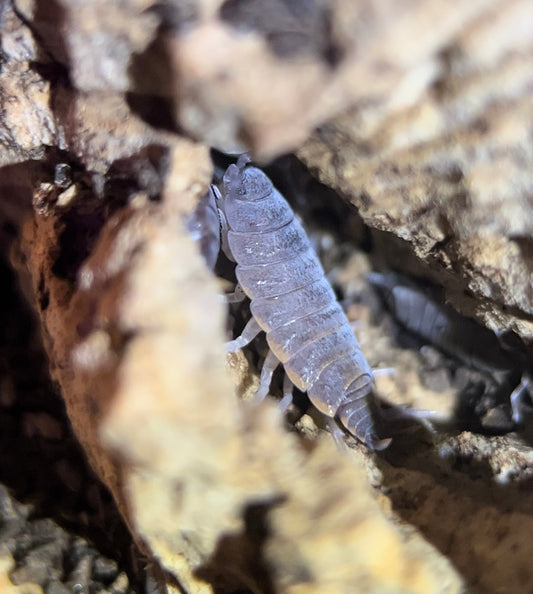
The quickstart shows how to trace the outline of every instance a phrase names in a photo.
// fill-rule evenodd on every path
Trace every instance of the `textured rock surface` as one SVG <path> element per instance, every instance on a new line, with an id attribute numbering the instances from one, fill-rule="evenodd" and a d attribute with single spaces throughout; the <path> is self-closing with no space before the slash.
<path id="1" fill-rule="evenodd" d="M 407 103 L 399 85 L 393 95 L 381 95 L 368 105 L 354 106 L 349 112 L 321 128 L 298 154 L 320 179 L 355 204 L 367 225 L 393 233 L 406 249 L 388 263 L 397 266 L 415 268 L 413 255 L 431 267 L 435 279 L 448 288 L 448 299 L 466 314 L 475 315 L 490 327 L 500 331 L 513 330 L 528 341 L 533 337 L 531 318 L 533 311 L 531 241 L 533 225 L 531 196 L 533 191 L 531 124 L 533 120 L 533 39 L 528 32 L 533 24 L 533 8 L 529 2 L 494 3 L 487 12 L 450 30 L 432 46 L 423 47 L 418 34 L 407 40 L 395 61 L 401 62 L 402 51 L 423 50 L 409 70 L 414 79 L 404 89 L 412 93 Z"/>
<path id="2" fill-rule="evenodd" d="M 240 410 L 225 369 L 222 342 L 223 309 L 215 285 L 192 241 L 183 232 L 178 215 L 204 191 L 210 175 L 206 152 L 184 141 L 171 154 L 162 204 L 139 196 L 110 216 L 82 264 L 56 250 L 69 224 L 76 229 L 76 245 L 88 247 L 75 211 L 80 195 L 66 207 L 72 218 L 65 217 L 65 206 L 51 205 L 24 224 L 18 262 L 25 262 L 38 303 L 48 303 L 41 313 L 54 375 L 62 387 L 70 417 L 92 463 L 112 489 L 128 521 L 167 570 L 171 571 L 188 591 L 210 591 L 210 584 L 232 591 L 242 586 L 257 592 L 279 587 L 286 591 L 349 591 L 361 583 L 368 592 L 458 592 L 460 582 L 448 565 L 414 534 L 405 543 L 396 528 L 385 521 L 372 497 L 359 462 L 341 457 L 331 442 L 319 442 L 309 451 L 282 428 L 280 413 L 271 405 Z M 120 455 L 120 463 L 107 448 Z"/>
<path id="3" fill-rule="evenodd" d="M 212 167 L 207 144 L 231 151 L 246 147 L 263 159 L 296 147 L 320 124 L 298 153 L 322 181 L 356 205 L 365 223 L 388 235 L 366 230 L 321 186 L 314 219 L 334 221 L 323 237 L 336 288 L 347 300 L 365 353 L 373 366 L 397 368 L 395 377 L 380 377 L 378 386 L 389 401 L 440 410 L 442 418 L 456 422 L 461 374 L 471 380 L 471 372 L 432 351 L 400 348 L 392 336 L 393 321 L 373 303 L 364 275 L 372 261 L 336 241 L 372 236 L 374 260 L 425 273 L 447 286 L 449 299 L 492 326 L 531 337 L 530 201 L 531 195 L 531 4 L 525 0 L 461 2 L 451 10 L 447 2 L 305 1 L 295 3 L 242 1 L 186 3 L 16 0 L 1 5 L 2 42 L 0 155 L 1 247 L 10 257 L 40 322 L 52 378 L 59 383 L 72 424 L 94 468 L 109 486 L 140 547 L 160 564 L 155 577 L 171 591 L 336 592 L 460 592 L 465 582 L 471 592 L 516 591 L 531 578 L 529 556 L 532 510 L 528 493 L 533 465 L 527 435 L 488 437 L 465 431 L 456 435 L 409 433 L 396 437 L 391 450 L 378 459 L 355 444 L 344 457 L 335 449 L 314 411 L 290 410 L 296 432 L 288 432 L 272 402 L 260 407 L 240 405 L 235 390 L 246 399 L 256 384 L 261 347 L 223 359 L 225 310 L 217 295 L 218 285 L 181 224 L 211 182 Z M 312 192 L 299 201 L 304 215 L 311 213 Z M 235 311 L 236 327 L 245 313 Z M 34 414 L 31 427 L 43 427 Z"/>
<path id="4" fill-rule="evenodd" d="M 9 578 L 9 573 L 14 567 L 14 561 L 8 556 L 2 556 L 0 559 L 0 592 L 7 594 L 42 594 L 42 589 L 36 584 L 26 583 L 18 585 L 14 585 Z"/>
<path id="5" fill-rule="evenodd" d="M 532 456 L 530 447 L 517 440 L 505 437 L 491 438 L 473 435 L 466 432 L 428 449 L 421 445 L 404 447 L 398 446 L 389 459 L 379 464 L 383 485 L 395 511 L 409 524 L 416 527 L 443 553 L 451 560 L 460 573 L 468 576 L 468 592 L 482 592 L 527 591 L 533 577 L 530 562 L 530 534 L 533 527 L 531 497 Z M 502 482 L 494 486 L 494 476 Z"/>

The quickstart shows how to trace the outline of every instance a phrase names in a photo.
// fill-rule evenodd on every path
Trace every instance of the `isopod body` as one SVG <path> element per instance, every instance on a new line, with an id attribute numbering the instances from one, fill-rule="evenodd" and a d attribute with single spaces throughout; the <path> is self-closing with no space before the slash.
<path id="1" fill-rule="evenodd" d="M 243 333 L 244 340 L 234 342 L 241 346 L 248 343 L 259 330 L 265 331 L 271 358 L 275 358 L 273 368 L 281 361 L 288 377 L 297 388 L 307 393 L 313 405 L 328 417 L 335 418 L 353 435 L 372 448 L 384 447 L 386 442 L 378 442 L 369 405 L 373 384 L 373 372 L 364 357 L 349 322 L 341 308 L 304 230 L 287 202 L 261 170 L 255 167 L 245 167 L 246 159 L 240 158 L 236 165 L 230 165 L 224 175 L 218 201 L 230 256 L 237 262 L 236 275 L 241 288 L 250 299 L 253 318 Z"/>
<path id="2" fill-rule="evenodd" d="M 431 288 L 423 289 L 399 274 L 391 273 L 371 273 L 368 277 L 371 283 L 379 289 L 384 297 L 388 307 L 400 323 L 407 329 L 470 366 L 492 374 L 499 372 L 509 372 L 517 368 L 511 354 L 503 349 L 496 334 L 473 320 L 460 314 L 450 306 L 440 301 Z"/>
<path id="3" fill-rule="evenodd" d="M 510 392 L 509 396 L 513 421 L 518 425 L 522 423 L 524 411 L 531 417 L 531 396 L 533 392 L 530 368 L 522 353 L 505 349 L 496 334 L 473 320 L 462 315 L 436 297 L 434 289 L 428 288 L 424 289 L 403 276 L 395 273 L 371 273 L 368 277 L 370 281 L 382 294 L 389 308 L 399 322 L 408 330 L 466 364 L 485 373 L 493 382 L 496 387 Z"/>
<path id="4" fill-rule="evenodd" d="M 201 252 L 209 268 L 214 269 L 219 254 L 221 241 L 220 234 L 220 223 L 217 211 L 214 189 L 210 188 L 208 192 L 200 200 L 196 208 L 186 220 L 186 227 L 192 239 L 198 242 Z"/>

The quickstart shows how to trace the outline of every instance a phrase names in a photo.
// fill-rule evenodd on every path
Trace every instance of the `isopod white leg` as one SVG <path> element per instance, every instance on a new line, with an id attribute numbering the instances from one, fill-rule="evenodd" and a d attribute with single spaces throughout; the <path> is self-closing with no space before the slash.
<path id="1" fill-rule="evenodd" d="M 228 293 L 223 296 L 226 303 L 239 303 L 243 301 L 246 297 L 246 295 L 241 287 L 238 283 L 235 287 L 234 292 Z"/>
<path id="2" fill-rule="evenodd" d="M 523 414 L 522 410 L 524 406 L 523 394 L 527 391 L 531 384 L 530 378 L 527 375 L 522 377 L 520 382 L 516 388 L 512 392 L 510 396 L 510 401 L 512 412 L 512 417 L 513 421 L 517 424 L 523 424 Z"/>
<path id="3" fill-rule="evenodd" d="M 279 404 L 279 408 L 281 412 L 285 412 L 292 402 L 293 398 L 293 384 L 288 375 L 285 373 L 283 381 L 283 396 Z"/>
<path id="4" fill-rule="evenodd" d="M 259 388 L 254 397 L 254 401 L 258 403 L 262 401 L 269 392 L 271 382 L 273 374 L 280 362 L 272 351 L 269 350 L 264 362 L 261 372 Z"/>
<path id="5" fill-rule="evenodd" d="M 239 349 L 244 347 L 250 343 L 262 330 L 256 320 L 252 317 L 248 322 L 243 330 L 242 334 L 235 339 L 226 343 L 225 348 L 226 352 L 234 352 Z"/>
<path id="6" fill-rule="evenodd" d="M 373 372 L 374 377 L 394 375 L 396 373 L 396 369 L 391 367 L 392 368 L 378 368 L 372 369 L 372 374 Z"/>
<path id="7" fill-rule="evenodd" d="M 441 415 L 437 412 L 432 410 L 411 408 L 407 406 L 396 405 L 391 408 L 384 409 L 380 407 L 380 413 L 386 421 L 399 421 L 407 419 L 413 419 L 422 422 L 427 421 L 429 422 L 434 421 L 438 422 L 443 420 Z"/>
<path id="8" fill-rule="evenodd" d="M 326 417 L 326 421 L 331 433 L 338 451 L 342 454 L 347 454 L 348 448 L 344 439 L 344 433 L 338 425 L 334 418 Z"/>

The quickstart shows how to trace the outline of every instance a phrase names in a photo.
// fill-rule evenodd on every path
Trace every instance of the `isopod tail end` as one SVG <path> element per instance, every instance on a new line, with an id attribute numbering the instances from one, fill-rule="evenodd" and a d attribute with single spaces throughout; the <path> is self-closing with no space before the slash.
<path id="1" fill-rule="evenodd" d="M 388 448 L 392 441 L 392 437 L 386 438 L 381 438 L 372 430 L 366 433 L 362 436 L 355 434 L 355 436 L 371 450 L 374 451 L 382 451 Z M 353 435 L 354 433 L 352 430 L 351 432 Z"/>
<path id="2" fill-rule="evenodd" d="M 353 399 L 348 401 L 339 408 L 336 415 L 343 427 L 351 434 L 373 451 L 380 451 L 385 449 L 391 444 L 392 438 L 381 438 L 376 434 L 375 421 L 371 409 L 371 404 L 368 400 L 368 394 L 359 394 Z"/>
<path id="3" fill-rule="evenodd" d="M 385 439 L 372 440 L 371 443 L 366 442 L 366 445 L 375 451 L 382 451 L 388 448 L 392 441 L 392 438 L 383 438 Z"/>

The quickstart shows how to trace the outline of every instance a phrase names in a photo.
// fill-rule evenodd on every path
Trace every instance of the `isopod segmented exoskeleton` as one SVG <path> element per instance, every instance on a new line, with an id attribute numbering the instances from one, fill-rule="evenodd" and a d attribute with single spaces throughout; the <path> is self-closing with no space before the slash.
<path id="1" fill-rule="evenodd" d="M 464 316 L 438 299 L 431 288 L 422 288 L 403 276 L 395 273 L 372 273 L 367 276 L 370 281 L 382 294 L 389 308 L 399 322 L 408 330 L 466 364 L 485 373 L 497 388 L 509 393 L 513 420 L 518 424 L 523 421 L 523 409 L 532 409 L 528 402 L 532 385 L 529 370 L 523 371 L 526 365 L 523 357 L 519 353 L 503 348 L 500 338 L 495 333 L 471 319 Z"/>
<path id="2" fill-rule="evenodd" d="M 503 348 L 496 334 L 473 320 L 462 315 L 448 305 L 439 301 L 431 288 L 424 289 L 410 281 L 404 276 L 394 273 L 374 273 L 368 275 L 369 281 L 380 290 L 389 308 L 404 327 L 451 355 L 478 369 L 492 373 L 499 371 L 508 371 L 516 368 L 516 363 L 510 353 Z"/>
<path id="3" fill-rule="evenodd" d="M 348 320 L 338 302 L 304 230 L 287 202 L 273 186 L 269 178 L 258 167 L 246 167 L 249 158 L 241 156 L 236 164 L 230 165 L 224 174 L 220 190 L 215 189 L 222 227 L 222 243 L 230 257 L 237 262 L 236 275 L 240 286 L 251 301 L 252 317 L 240 337 L 228 344 L 228 351 L 246 346 L 260 331 L 265 331 L 270 351 L 263 365 L 259 395 L 267 394 L 273 372 L 281 361 L 290 380 L 299 390 L 306 391 L 314 406 L 328 417 L 335 418 L 354 436 L 374 449 L 384 448 L 390 440 L 378 440 L 369 406 L 373 383 L 373 372 L 364 357 Z"/>
<path id="4" fill-rule="evenodd" d="M 214 269 L 219 254 L 221 242 L 220 233 L 220 223 L 215 198 L 214 189 L 210 188 L 207 194 L 201 197 L 199 202 L 196 208 L 187 219 L 185 224 L 188 232 L 193 240 L 198 242 L 202 255 L 210 269 Z"/>

